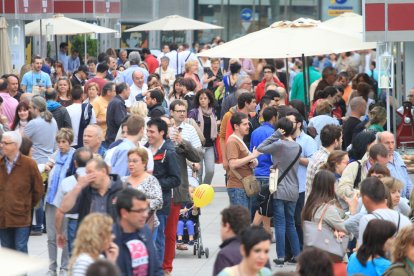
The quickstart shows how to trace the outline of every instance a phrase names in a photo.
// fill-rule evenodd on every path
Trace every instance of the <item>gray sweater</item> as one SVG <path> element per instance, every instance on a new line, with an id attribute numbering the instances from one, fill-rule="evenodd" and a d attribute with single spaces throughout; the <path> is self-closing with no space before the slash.
<path id="1" fill-rule="evenodd" d="M 291 164 L 294 160 L 298 154 L 300 150 L 300 145 L 297 143 L 292 141 L 282 140 L 282 135 L 279 131 L 275 131 L 273 135 L 266 139 L 257 149 L 260 152 L 272 155 L 272 159 L 274 164 L 278 163 L 279 173 L 279 178 L 283 173 Z M 273 195 L 275 199 L 279 199 L 289 201 L 297 201 L 299 194 L 299 184 L 298 177 L 297 173 L 299 165 L 299 158 L 293 166 L 282 180 L 278 185 L 277 191 Z"/>

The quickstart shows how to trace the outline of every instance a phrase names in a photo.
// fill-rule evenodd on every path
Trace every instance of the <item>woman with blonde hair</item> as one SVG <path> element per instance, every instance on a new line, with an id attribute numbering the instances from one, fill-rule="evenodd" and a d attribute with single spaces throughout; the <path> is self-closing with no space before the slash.
<path id="1" fill-rule="evenodd" d="M 199 62 L 196 60 L 190 60 L 185 63 L 185 73 L 183 77 L 186 78 L 190 78 L 195 81 L 196 85 L 196 87 L 195 91 L 198 91 L 203 88 L 202 87 L 199 76 L 198 75 L 198 70 Z"/>
<path id="2" fill-rule="evenodd" d="M 69 275 L 74 276 L 84 276 L 89 266 L 95 261 L 105 252 L 106 259 L 115 264 L 119 253 L 119 247 L 113 242 L 112 227 L 113 221 L 111 217 L 105 214 L 99 213 L 92 213 L 84 218 L 77 231 L 77 235 L 74 243 L 74 247 L 69 268 Z"/>
<path id="3" fill-rule="evenodd" d="M 62 106 L 66 107 L 72 104 L 73 102 L 71 95 L 71 91 L 72 87 L 70 80 L 66 77 L 62 77 L 57 80 L 57 81 L 55 85 L 55 89 L 58 95 L 57 100 Z"/>
<path id="4" fill-rule="evenodd" d="M 387 199 L 387 204 L 388 208 L 395 210 L 402 214 L 406 216 L 409 216 L 411 210 L 409 205 L 408 204 L 408 200 L 404 198 L 401 198 L 401 193 L 399 192 L 403 189 L 404 185 L 401 181 L 395 178 L 391 177 L 385 177 L 381 179 L 381 181 L 386 187 L 388 192 Z"/>
<path id="5" fill-rule="evenodd" d="M 83 103 L 90 103 L 92 104 L 94 100 L 98 97 L 99 87 L 97 83 L 93 82 L 89 83 L 88 85 L 86 97 Z"/>
<path id="6" fill-rule="evenodd" d="M 400 230 L 393 244 L 392 257 L 393 264 L 389 268 L 383 275 L 386 276 L 414 276 L 414 225 L 410 225 Z"/>
<path id="7" fill-rule="evenodd" d="M 130 111 L 130 115 L 137 115 L 143 118 L 144 118 L 145 122 L 144 129 L 144 134 L 140 142 L 140 144 L 144 146 L 147 142 L 147 138 L 146 129 L 147 128 L 146 124 L 149 120 L 150 119 L 148 116 L 148 111 L 146 103 L 142 101 L 138 101 L 134 103 L 133 103 L 129 111 Z M 116 140 L 122 139 L 122 125 L 121 125 L 118 131 L 116 138 Z M 129 116 L 124 120 L 125 123 Z"/>

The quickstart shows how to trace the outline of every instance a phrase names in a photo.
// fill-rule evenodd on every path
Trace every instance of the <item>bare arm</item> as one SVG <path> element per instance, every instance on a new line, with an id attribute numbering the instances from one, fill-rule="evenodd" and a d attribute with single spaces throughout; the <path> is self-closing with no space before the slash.
<path id="1" fill-rule="evenodd" d="M 300 157 L 299 160 L 299 164 L 304 166 L 307 167 L 309 163 L 309 159 L 305 157 Z"/>
<path id="2" fill-rule="evenodd" d="M 245 157 L 241 159 L 233 159 L 229 160 L 229 167 L 232 169 L 236 169 L 255 160 L 261 153 L 255 149 L 254 149 L 252 154 L 250 154 Z"/>

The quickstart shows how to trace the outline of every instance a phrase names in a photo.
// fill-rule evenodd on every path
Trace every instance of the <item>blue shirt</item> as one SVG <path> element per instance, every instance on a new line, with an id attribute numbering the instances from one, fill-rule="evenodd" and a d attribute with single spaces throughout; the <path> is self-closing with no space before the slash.
<path id="1" fill-rule="evenodd" d="M 302 131 L 300 135 L 296 138 L 296 142 L 302 147 L 302 151 L 301 156 L 310 160 L 313 155 L 317 150 L 317 145 L 314 139 L 303 131 Z M 299 186 L 299 193 L 305 192 L 306 188 L 306 182 L 307 166 L 306 166 L 299 164 L 298 172 Z"/>
<path id="2" fill-rule="evenodd" d="M 68 66 L 69 56 L 67 56 L 65 52 L 59 51 L 58 58 L 58 60 L 62 63 L 63 67 L 66 72 L 68 71 Z"/>
<path id="3" fill-rule="evenodd" d="M 21 82 L 21 85 L 26 86 L 26 93 L 31 93 L 34 85 L 36 85 L 48 88 L 52 87 L 52 85 L 51 80 L 49 75 L 42 71 L 38 73 L 32 72 L 34 71 L 30 71 L 25 74 L 24 75 Z"/>
<path id="4" fill-rule="evenodd" d="M 122 81 L 127 83 L 130 87 L 133 83 L 132 77 L 132 73 L 136 71 L 140 71 L 143 73 L 144 77 L 144 82 L 147 83 L 147 79 L 149 75 L 149 73 L 146 69 L 142 68 L 137 65 L 131 65 L 129 68 L 122 72 L 121 77 L 122 75 Z"/>
<path id="5" fill-rule="evenodd" d="M 79 57 L 76 57 L 74 60 L 71 56 L 68 60 L 68 71 L 73 73 L 78 69 L 80 65 L 80 61 Z"/>
<path id="6" fill-rule="evenodd" d="M 268 138 L 273 134 L 275 130 L 273 126 L 268 122 L 264 122 L 262 125 L 252 132 L 250 143 L 250 151 L 253 151 L 254 146 L 257 148 L 262 142 Z M 263 154 L 258 157 L 258 165 L 254 171 L 255 176 L 269 177 L 270 172 L 270 168 L 273 164 L 273 162 L 270 154 Z"/>
<path id="7" fill-rule="evenodd" d="M 371 276 L 381 275 L 391 266 L 391 262 L 388 260 L 382 257 L 376 258 L 372 260 L 367 261 L 366 266 L 363 266 L 359 261 L 356 256 L 356 253 L 353 253 L 349 259 L 349 260 L 347 268 L 348 275 L 351 276 L 355 274 L 359 274 Z"/>
<path id="8" fill-rule="evenodd" d="M 393 163 L 389 162 L 388 160 L 387 166 L 390 171 L 392 177 L 396 178 L 404 183 L 404 186 L 402 191 L 401 192 L 401 196 L 406 198 L 410 198 L 410 194 L 412 189 L 412 183 L 410 178 L 408 174 L 406 166 L 398 152 L 394 151 L 393 159 Z"/>

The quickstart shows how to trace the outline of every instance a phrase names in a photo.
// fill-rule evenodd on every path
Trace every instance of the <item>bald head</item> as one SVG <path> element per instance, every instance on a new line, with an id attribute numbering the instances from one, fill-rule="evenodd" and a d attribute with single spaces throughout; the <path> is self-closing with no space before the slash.
<path id="1" fill-rule="evenodd" d="M 385 132 L 378 132 L 377 135 L 377 142 L 382 144 L 386 147 L 388 151 L 389 157 L 392 157 L 394 153 L 395 147 L 395 141 L 394 134 L 388 131 L 383 131 Z"/>
<path id="2" fill-rule="evenodd" d="M 134 83 L 138 88 L 142 88 L 144 83 L 144 74 L 139 70 L 137 70 L 132 73 L 132 79 Z"/>
<path id="3" fill-rule="evenodd" d="M 275 91 L 279 93 L 280 97 L 280 99 L 279 103 L 284 104 L 284 102 L 287 96 L 286 90 L 282 87 L 277 87 Z"/>
<path id="4" fill-rule="evenodd" d="M 364 115 L 365 115 L 366 111 L 367 104 L 365 100 L 361 97 L 355 97 L 351 99 L 349 104 L 350 106 L 351 112 L 353 116 L 360 117 Z"/>

